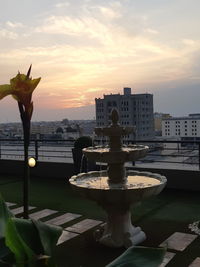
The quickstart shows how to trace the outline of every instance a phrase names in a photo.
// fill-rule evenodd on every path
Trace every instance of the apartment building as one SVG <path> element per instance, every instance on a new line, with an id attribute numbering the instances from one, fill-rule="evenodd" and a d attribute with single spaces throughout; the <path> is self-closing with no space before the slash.
<path id="1" fill-rule="evenodd" d="M 103 127 L 107 126 L 111 123 L 111 119 L 110 115 L 113 108 L 117 109 L 119 113 L 119 121 L 122 126 L 136 126 L 136 133 L 130 135 L 125 138 L 131 140 L 138 139 L 142 140 L 147 139 L 152 139 L 154 136 L 154 127 L 153 104 L 153 95 L 148 93 L 142 94 L 131 94 L 131 88 L 124 88 L 123 95 L 117 94 L 104 95 L 103 98 L 95 98 L 96 110 L 96 121 L 97 127 Z"/>
<path id="2" fill-rule="evenodd" d="M 163 119 L 162 124 L 162 136 L 166 138 L 174 138 L 185 140 L 200 140 L 200 114 L 190 114 L 186 117 L 175 117 L 167 118 Z"/>

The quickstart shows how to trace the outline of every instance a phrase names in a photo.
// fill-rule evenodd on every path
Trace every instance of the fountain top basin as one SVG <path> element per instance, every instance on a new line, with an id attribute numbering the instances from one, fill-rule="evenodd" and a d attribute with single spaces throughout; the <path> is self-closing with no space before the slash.
<path id="1" fill-rule="evenodd" d="M 122 146 L 120 150 L 116 151 L 111 151 L 109 147 L 107 146 L 98 146 L 85 148 L 83 149 L 83 153 L 85 154 L 88 159 L 93 160 L 98 162 L 111 163 L 118 163 L 122 162 L 122 163 L 130 161 L 134 161 L 145 156 L 149 148 L 148 146 L 138 145 L 129 145 L 127 146 Z"/>

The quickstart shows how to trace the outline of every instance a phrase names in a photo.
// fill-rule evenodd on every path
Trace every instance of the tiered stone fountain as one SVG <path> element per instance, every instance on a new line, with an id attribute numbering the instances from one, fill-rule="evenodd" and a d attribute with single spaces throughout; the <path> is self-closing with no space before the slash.
<path id="1" fill-rule="evenodd" d="M 107 213 L 107 222 L 102 233 L 99 237 L 99 242 L 110 247 L 119 247 L 123 246 L 127 247 L 138 244 L 145 240 L 146 236 L 140 227 L 134 227 L 131 222 L 130 206 L 134 203 L 139 202 L 148 197 L 159 194 L 165 186 L 166 182 L 166 178 L 158 174 L 148 172 L 126 171 L 124 163 L 130 161 L 134 161 L 145 156 L 148 150 L 148 146 L 138 145 L 133 145 L 123 146 L 121 142 L 121 137 L 134 131 L 135 127 L 121 127 L 118 122 L 119 118 L 117 110 L 113 109 L 111 117 L 112 119 L 112 123 L 110 127 L 100 128 L 95 128 L 95 134 L 109 137 L 109 146 L 105 147 L 101 146 L 91 147 L 83 149 L 83 153 L 91 160 L 108 164 L 107 171 L 94 171 L 86 173 L 81 173 L 76 176 L 74 176 L 69 180 L 73 188 L 85 197 L 95 201 L 102 206 Z"/>

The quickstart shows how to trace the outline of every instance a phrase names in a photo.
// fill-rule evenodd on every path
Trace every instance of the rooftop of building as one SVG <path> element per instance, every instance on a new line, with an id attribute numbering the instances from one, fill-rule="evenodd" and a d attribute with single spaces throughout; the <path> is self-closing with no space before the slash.
<path id="1" fill-rule="evenodd" d="M 111 93 L 109 94 L 105 94 L 104 93 L 103 98 L 95 98 L 95 100 L 103 100 L 104 98 L 117 97 L 138 97 L 142 96 L 140 97 L 147 96 L 153 96 L 153 94 L 147 93 L 139 93 L 141 94 L 137 93 L 137 94 L 132 93 L 131 88 L 124 88 L 123 90 L 123 94 L 119 93 L 115 94 Z"/>
<path id="2" fill-rule="evenodd" d="M 199 120 L 200 118 L 200 114 L 199 116 L 195 115 L 196 116 L 188 115 L 190 116 L 176 117 L 170 117 L 166 118 L 165 116 L 162 120 L 164 121 L 175 120 L 179 121 L 177 120 Z"/>
<path id="3" fill-rule="evenodd" d="M 140 244 L 149 247 L 158 247 L 165 240 L 175 233 L 189 234 L 193 234 L 188 226 L 195 221 L 200 220 L 200 196 L 199 192 L 184 191 L 178 190 L 166 189 L 156 197 L 152 197 L 132 207 L 132 219 L 134 224 L 140 226 L 147 233 L 147 240 Z M 80 197 L 72 191 L 67 181 L 63 179 L 40 179 L 36 177 L 32 177 L 30 191 L 30 204 L 40 209 L 47 208 L 59 211 L 61 213 L 68 212 L 80 214 L 85 218 L 104 221 L 106 217 L 104 212 L 96 203 Z M 122 248 L 115 249 L 102 246 L 94 241 L 92 232 L 90 231 L 73 238 L 58 246 L 56 250 L 58 266 L 71 266 L 76 267 L 80 266 L 89 267 L 102 267 L 109 263 L 121 254 L 126 249 Z M 173 259 L 168 263 L 167 267 L 179 266 L 184 267 L 188 267 L 195 258 L 200 257 L 200 236 L 195 236 L 195 240 L 188 245 L 183 251 L 177 249 L 169 248 L 168 252 L 174 253 Z M 6 201 L 13 202 L 20 206 L 22 203 L 21 191 L 22 183 L 20 177 L 11 177 L 0 175 L 0 190 Z"/>

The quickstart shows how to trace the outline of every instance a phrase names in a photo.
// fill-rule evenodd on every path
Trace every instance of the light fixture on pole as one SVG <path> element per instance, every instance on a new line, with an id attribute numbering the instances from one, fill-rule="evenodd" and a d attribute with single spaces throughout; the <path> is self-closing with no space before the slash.
<path id="1" fill-rule="evenodd" d="M 36 162 L 35 158 L 32 157 L 28 159 L 28 163 L 29 167 L 35 167 L 36 163 Z"/>

